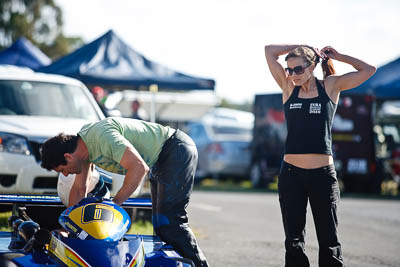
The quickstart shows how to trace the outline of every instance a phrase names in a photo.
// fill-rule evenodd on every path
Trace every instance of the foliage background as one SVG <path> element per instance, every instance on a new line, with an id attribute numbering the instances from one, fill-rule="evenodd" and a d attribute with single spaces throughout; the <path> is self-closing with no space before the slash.
<path id="1" fill-rule="evenodd" d="M 61 8 L 52 0 L 0 0 L 0 50 L 7 48 L 20 37 L 24 37 L 38 47 L 53 60 L 62 56 L 72 51 L 82 45 L 83 41 L 81 37 L 69 37 L 64 35 L 63 30 L 63 20 Z"/>

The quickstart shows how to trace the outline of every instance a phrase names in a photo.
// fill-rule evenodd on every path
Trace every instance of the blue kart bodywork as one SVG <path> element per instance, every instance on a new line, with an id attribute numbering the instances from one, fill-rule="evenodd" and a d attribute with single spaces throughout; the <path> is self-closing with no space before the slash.
<path id="1" fill-rule="evenodd" d="M 172 247 L 165 244 L 156 236 L 127 234 L 123 231 L 120 238 L 113 240 L 106 238 L 102 239 L 90 238 L 77 238 L 82 236 L 81 231 L 72 236 L 70 228 L 68 237 L 60 231 L 53 231 L 49 232 L 33 222 L 21 217 L 18 213 L 18 208 L 26 206 L 62 206 L 61 200 L 57 196 L 37 195 L 0 195 L 0 204 L 13 204 L 13 214 L 9 220 L 14 232 L 0 232 L 0 266 L 32 266 L 36 267 L 44 266 L 150 266 L 180 266 L 185 267 L 194 266 L 190 260 L 181 257 Z M 122 210 L 120 214 L 114 215 L 114 219 L 121 215 L 123 220 L 130 219 L 124 210 L 118 207 L 109 200 L 98 200 L 86 199 L 79 204 L 82 209 L 90 210 L 91 206 L 99 207 L 103 205 L 112 210 Z M 121 207 L 128 208 L 151 208 L 151 199 L 128 199 Z M 66 216 L 71 212 L 71 208 L 63 212 L 59 220 L 65 228 L 76 226 L 71 220 L 65 221 Z M 23 224 L 37 225 L 36 230 L 29 237 L 26 229 L 20 229 Z M 94 214 L 98 224 L 105 220 L 104 213 L 98 210 Z M 128 222 L 118 224 L 117 229 L 110 229 L 114 237 L 121 227 L 126 226 Z M 87 216 L 82 211 L 80 222 L 87 223 Z M 104 232 L 104 226 L 100 224 L 99 229 Z"/>

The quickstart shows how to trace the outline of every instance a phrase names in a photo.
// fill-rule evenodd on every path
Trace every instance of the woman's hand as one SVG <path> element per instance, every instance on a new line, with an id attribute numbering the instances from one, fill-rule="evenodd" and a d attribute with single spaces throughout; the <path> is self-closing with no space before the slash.
<path id="1" fill-rule="evenodd" d="M 338 60 L 339 56 L 340 58 L 340 53 L 338 53 L 335 49 L 330 46 L 327 46 L 321 49 L 322 54 L 323 53 L 328 57 L 335 60 Z"/>

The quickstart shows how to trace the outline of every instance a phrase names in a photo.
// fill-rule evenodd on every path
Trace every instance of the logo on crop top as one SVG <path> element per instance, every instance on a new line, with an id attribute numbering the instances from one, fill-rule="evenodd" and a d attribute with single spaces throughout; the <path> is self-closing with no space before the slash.
<path id="1" fill-rule="evenodd" d="M 301 109 L 302 107 L 302 103 L 291 103 L 289 109 Z"/>
<path id="2" fill-rule="evenodd" d="M 309 113 L 312 114 L 320 114 L 321 112 L 321 103 L 310 103 L 310 109 Z"/>

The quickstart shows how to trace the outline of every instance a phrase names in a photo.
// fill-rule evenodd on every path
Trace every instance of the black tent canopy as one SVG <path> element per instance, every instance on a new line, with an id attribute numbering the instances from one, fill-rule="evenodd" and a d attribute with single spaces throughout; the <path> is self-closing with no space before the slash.
<path id="1" fill-rule="evenodd" d="M 215 80 L 196 77 L 172 70 L 155 62 L 149 60 L 133 49 L 123 41 L 111 30 L 105 34 L 92 42 L 61 58 L 50 65 L 39 69 L 38 71 L 43 72 L 63 75 L 76 78 L 89 85 L 112 86 L 118 86 L 126 88 L 136 88 L 142 86 L 149 86 L 155 83 L 160 89 L 187 90 L 214 90 Z"/>
<path id="2" fill-rule="evenodd" d="M 395 60 L 378 68 L 375 74 L 368 80 L 360 86 L 344 92 L 351 94 L 369 94 L 374 96 L 379 99 L 400 99 L 400 58 Z"/>

